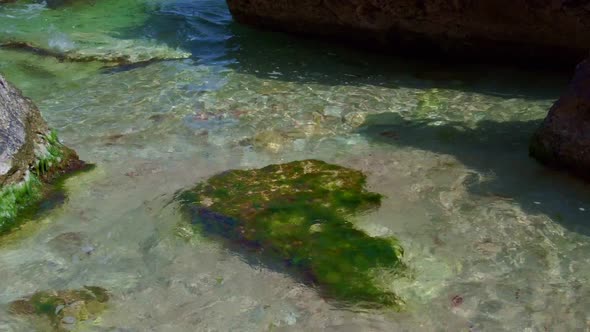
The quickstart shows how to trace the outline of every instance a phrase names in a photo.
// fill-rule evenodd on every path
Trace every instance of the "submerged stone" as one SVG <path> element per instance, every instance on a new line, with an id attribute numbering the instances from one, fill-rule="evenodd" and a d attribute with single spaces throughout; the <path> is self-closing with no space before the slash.
<path id="1" fill-rule="evenodd" d="M 364 306 L 382 306 L 399 307 L 402 302 L 379 277 L 398 274 L 406 268 L 402 261 L 403 250 L 396 239 L 371 237 L 355 227 L 349 219 L 353 215 L 379 207 L 382 196 L 365 190 L 366 177 L 361 172 L 316 160 L 305 160 L 270 166 L 253 170 L 231 170 L 215 176 L 180 195 L 183 205 L 190 214 L 196 227 L 201 229 L 205 234 L 219 235 L 232 242 L 254 249 L 260 254 L 273 259 L 283 261 L 297 270 L 307 281 L 318 285 L 326 295 L 341 301 Z"/>
<path id="2" fill-rule="evenodd" d="M 72 325 L 97 318 L 100 313 L 106 309 L 109 299 L 109 295 L 106 289 L 95 286 L 84 286 L 84 288 L 76 290 L 44 291 L 40 291 L 28 297 L 14 301 L 10 304 L 9 311 L 13 314 L 30 316 L 33 318 L 39 318 L 56 331 L 70 330 L 74 327 Z"/>
<path id="3" fill-rule="evenodd" d="M 0 76 L 0 236 L 17 226 L 25 212 L 30 211 L 37 207 L 43 198 L 49 198 L 55 190 L 49 183 L 54 183 L 61 176 L 86 167 L 85 163 L 79 160 L 76 153 L 59 142 L 56 134 L 48 128 L 36 106 L 16 89 Z"/>
<path id="4" fill-rule="evenodd" d="M 189 58 L 192 54 L 177 49 L 173 49 L 165 45 L 146 40 L 124 39 L 113 38 L 103 34 L 97 33 L 80 33 L 73 36 L 76 45 L 66 49 L 62 49 L 38 44 L 28 41 L 8 41 L 0 42 L 0 48 L 10 49 L 55 58 L 61 61 L 74 62 L 98 62 L 108 66 L 120 66 L 137 65 L 167 60 L 176 60 Z"/>

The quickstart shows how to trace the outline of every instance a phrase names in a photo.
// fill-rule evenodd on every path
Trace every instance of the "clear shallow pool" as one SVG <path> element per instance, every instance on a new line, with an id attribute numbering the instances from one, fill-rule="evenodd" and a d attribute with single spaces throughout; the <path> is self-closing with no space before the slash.
<path id="1" fill-rule="evenodd" d="M 131 41 L 143 51 L 164 48 L 192 53 L 190 59 L 154 62 L 148 65 L 106 68 L 101 63 L 70 63 L 23 52 L 0 50 L 0 71 L 38 104 L 45 118 L 85 160 L 98 164 L 97 170 L 68 180 L 69 201 L 27 225 L 23 230 L 1 240 L 0 255 L 0 331 L 30 331 L 29 322 L 5 313 L 8 302 L 41 289 L 75 288 L 91 284 L 108 288 L 113 293 L 112 307 L 89 329 L 99 331 L 395 331 L 587 331 L 590 327 L 590 238 L 590 189 L 581 182 L 537 165 L 526 156 L 528 139 L 568 79 L 567 73 L 534 72 L 492 67 L 449 66 L 383 57 L 247 29 L 232 22 L 223 0 L 101 0 L 92 5 L 50 10 L 43 5 L 24 3 L 0 6 L 0 29 L 3 40 L 32 41 L 54 49 L 85 50 L 99 46 L 114 51 Z M 299 283 L 276 267 L 265 267 L 224 248 L 221 244 L 177 228 L 183 220 L 173 199 L 175 193 L 218 172 L 314 157 L 367 172 L 370 189 L 388 196 L 380 210 L 357 218 L 359 226 L 374 235 L 394 234 L 402 241 L 414 279 L 396 280 L 394 286 L 409 304 L 405 313 L 348 310 L 320 298 L 315 290 Z M 74 231 L 81 239 L 82 246 L 60 245 L 56 237 Z"/>

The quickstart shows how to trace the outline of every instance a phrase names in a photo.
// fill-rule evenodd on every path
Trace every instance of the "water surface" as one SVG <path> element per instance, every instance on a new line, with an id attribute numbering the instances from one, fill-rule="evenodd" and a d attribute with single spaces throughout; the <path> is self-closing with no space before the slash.
<path id="1" fill-rule="evenodd" d="M 138 66 L 106 67 L 99 62 L 73 63 L 19 51 L 0 49 L 0 71 L 37 103 L 48 122 L 83 159 L 98 165 L 95 171 L 67 180 L 68 201 L 2 241 L 0 248 L 0 331 L 30 331 L 29 322 L 6 313 L 8 302 L 41 289 L 75 288 L 91 284 L 108 288 L 114 294 L 111 308 L 89 329 L 99 331 L 585 331 L 590 330 L 590 259 L 590 191 L 582 182 L 539 166 L 526 155 L 529 138 L 567 82 L 568 73 L 537 72 L 486 66 L 452 66 L 364 53 L 283 35 L 251 30 L 233 23 L 223 0 L 106 0 L 51 11 L 43 3 L 23 2 L 0 7 L 1 40 L 29 41 L 58 51 L 87 50 L 98 46 L 109 51 L 148 52 L 156 48 L 191 53 L 189 59 L 155 62 Z M 371 190 L 386 195 L 380 210 L 357 218 L 358 225 L 372 235 L 394 234 L 403 244 L 414 278 L 390 281 L 409 305 L 405 312 L 353 310 L 321 298 L 313 288 L 302 284 L 277 267 L 264 266 L 197 234 L 189 234 L 174 199 L 174 193 L 223 170 L 254 167 L 306 158 L 316 158 L 366 172 Z M 77 232 L 85 239 L 82 248 L 61 247 L 51 239 L 68 232 Z"/>

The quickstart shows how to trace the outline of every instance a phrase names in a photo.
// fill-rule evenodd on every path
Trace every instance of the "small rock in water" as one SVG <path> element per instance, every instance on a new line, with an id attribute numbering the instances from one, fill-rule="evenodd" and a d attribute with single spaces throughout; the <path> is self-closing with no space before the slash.
<path id="1" fill-rule="evenodd" d="M 62 323 L 67 324 L 72 324 L 76 323 L 76 319 L 74 317 L 70 316 L 67 316 L 62 319 Z"/>
<path id="2" fill-rule="evenodd" d="M 55 315 L 58 315 L 61 310 L 66 306 L 63 305 L 58 305 L 55 310 Z"/>
<path id="3" fill-rule="evenodd" d="M 290 143 L 287 137 L 283 133 L 272 130 L 267 131 L 263 131 L 255 135 L 253 142 L 254 147 L 265 150 L 272 153 L 277 153 L 283 150 L 288 143 Z"/>
<path id="4" fill-rule="evenodd" d="M 86 254 L 89 255 L 93 253 L 95 249 L 95 247 L 91 245 L 86 245 L 82 247 L 82 251 Z"/>

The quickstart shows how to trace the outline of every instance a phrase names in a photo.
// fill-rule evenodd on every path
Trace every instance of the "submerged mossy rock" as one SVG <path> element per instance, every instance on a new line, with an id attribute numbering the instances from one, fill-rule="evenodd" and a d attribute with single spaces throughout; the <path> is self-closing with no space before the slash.
<path id="1" fill-rule="evenodd" d="M 80 161 L 76 153 L 59 142 L 57 135 L 48 128 L 36 106 L 28 99 L 22 96 L 21 92 L 0 76 L 0 236 L 17 226 L 24 212 L 33 208 L 39 203 L 41 199 L 52 191 L 50 184 L 63 175 L 82 169 L 87 166 L 84 162 Z"/>
<path id="2" fill-rule="evenodd" d="M 401 260 L 403 251 L 396 239 L 371 237 L 355 227 L 348 218 L 355 214 L 377 208 L 380 204 L 382 196 L 365 190 L 365 177 L 361 172 L 316 160 L 306 160 L 270 166 L 255 170 L 231 170 L 215 176 L 180 195 L 181 200 L 194 219 L 194 224 L 206 234 L 216 234 L 238 244 L 257 249 L 258 253 L 282 260 L 299 271 L 310 282 L 318 285 L 329 296 L 342 301 L 359 305 L 400 307 L 402 302 L 382 280 L 384 275 L 394 275 L 403 271 L 405 267 Z"/>
<path id="3" fill-rule="evenodd" d="M 72 36 L 74 41 L 71 42 L 77 46 L 71 46 L 71 49 L 60 49 L 27 41 L 10 40 L 6 41 L 0 41 L 0 48 L 8 49 L 35 54 L 41 56 L 57 58 L 59 61 L 84 63 L 89 62 L 98 62 L 103 64 L 108 67 L 146 64 L 159 61 L 188 59 L 192 54 L 181 50 L 172 48 L 154 41 L 145 40 L 123 39 L 113 38 L 103 34 L 97 33 L 85 33 Z"/>
<path id="4" fill-rule="evenodd" d="M 92 286 L 84 286 L 84 289 L 74 290 L 46 291 L 38 292 L 26 298 L 14 301 L 10 305 L 9 312 L 16 315 L 30 316 L 31 318 L 39 320 L 41 325 L 45 325 L 56 331 L 61 331 L 72 330 L 77 324 L 98 318 L 98 315 L 106 309 L 109 296 L 107 290 L 100 287 Z"/>

